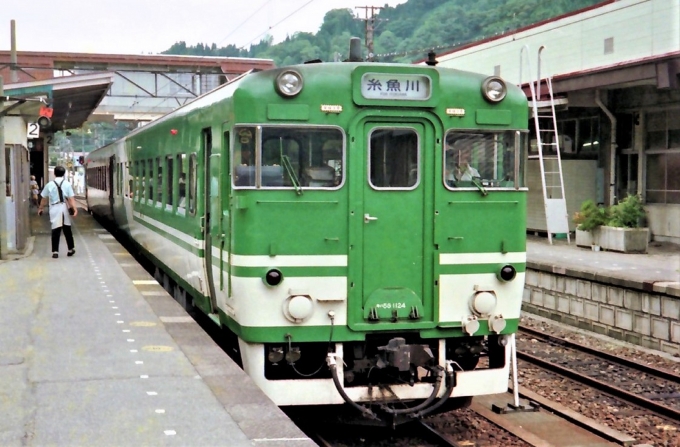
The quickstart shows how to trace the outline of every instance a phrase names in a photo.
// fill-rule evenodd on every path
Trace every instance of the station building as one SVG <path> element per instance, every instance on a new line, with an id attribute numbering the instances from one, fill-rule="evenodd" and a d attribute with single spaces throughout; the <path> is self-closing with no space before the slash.
<path id="1" fill-rule="evenodd" d="M 629 194 L 638 194 L 644 199 L 650 233 L 655 240 L 680 243 L 680 19 L 680 0 L 609 0 L 575 12 L 463 46 L 437 56 L 440 66 L 448 67 L 502 76 L 507 82 L 522 86 L 530 97 L 528 83 L 551 76 L 553 89 L 568 215 L 572 217 L 586 198 L 608 206 Z M 527 163 L 526 177 L 529 188 L 528 230 L 546 231 L 546 221 L 538 161 L 530 157 Z M 532 120 L 528 145 L 530 154 L 537 152 Z M 569 228 L 573 231 L 575 226 L 569 217 Z M 543 83 L 542 93 L 548 92 Z"/>
<path id="2" fill-rule="evenodd" d="M 3 78 L 4 88 L 0 98 L 0 122 L 4 143 L 6 183 L 4 200 L 0 200 L 0 257 L 24 250 L 30 234 L 28 220 L 30 210 L 29 183 L 30 175 L 35 175 L 40 186 L 51 180 L 47 154 L 55 132 L 79 128 L 88 121 L 127 121 L 141 125 L 164 115 L 228 81 L 249 71 L 274 68 L 273 60 L 266 59 L 154 55 L 120 55 L 65 53 L 0 51 L 0 74 Z M 44 116 L 48 109 L 49 121 L 45 124 Z"/>

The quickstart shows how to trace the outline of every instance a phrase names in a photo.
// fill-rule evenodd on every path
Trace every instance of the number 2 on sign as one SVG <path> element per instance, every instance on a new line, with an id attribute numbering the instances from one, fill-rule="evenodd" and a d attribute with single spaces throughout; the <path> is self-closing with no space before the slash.
<path id="1" fill-rule="evenodd" d="M 40 127 L 39 124 L 35 123 L 28 123 L 27 128 L 27 139 L 32 139 L 39 138 Z"/>

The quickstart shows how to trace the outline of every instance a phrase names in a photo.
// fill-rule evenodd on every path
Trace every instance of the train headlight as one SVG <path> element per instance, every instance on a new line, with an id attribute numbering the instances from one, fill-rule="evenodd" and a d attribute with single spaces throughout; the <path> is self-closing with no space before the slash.
<path id="1" fill-rule="evenodd" d="M 271 269 L 266 272 L 264 279 L 264 282 L 268 285 L 273 287 L 278 285 L 283 281 L 283 276 L 281 272 L 277 269 Z"/>
<path id="2" fill-rule="evenodd" d="M 488 315 L 492 313 L 496 306 L 497 300 L 495 293 L 487 291 L 481 291 L 474 294 L 472 302 L 472 309 L 475 314 L 480 315 Z"/>
<path id="3" fill-rule="evenodd" d="M 305 320 L 311 316 L 314 309 L 313 302 L 310 296 L 304 295 L 294 295 L 296 296 L 291 296 L 284 302 L 283 309 L 284 315 L 291 321 L 295 323 L 299 323 Z"/>
<path id="4" fill-rule="evenodd" d="M 511 265 L 503 265 L 499 270 L 497 274 L 498 279 L 504 282 L 507 282 L 513 280 L 516 276 L 516 269 Z"/>
<path id="5" fill-rule="evenodd" d="M 275 83 L 277 92 L 284 97 L 293 97 L 300 93 L 303 87 L 303 79 L 301 74 L 294 70 L 285 70 L 278 75 Z"/>
<path id="6" fill-rule="evenodd" d="M 499 102 L 504 99 L 507 93 L 507 88 L 505 83 L 502 79 L 498 77 L 493 76 L 486 78 L 482 84 L 482 92 L 485 99 L 489 101 L 494 103 Z"/>

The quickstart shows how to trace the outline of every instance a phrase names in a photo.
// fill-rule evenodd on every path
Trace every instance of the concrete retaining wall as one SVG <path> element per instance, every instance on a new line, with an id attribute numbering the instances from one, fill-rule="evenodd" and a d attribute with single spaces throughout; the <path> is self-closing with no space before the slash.
<path id="1" fill-rule="evenodd" d="M 523 301 L 523 310 L 557 321 L 639 345 L 680 356 L 680 299 L 676 295 L 676 289 L 668 289 L 668 293 L 662 293 L 660 284 L 640 289 L 573 277 L 555 272 L 527 269 Z"/>

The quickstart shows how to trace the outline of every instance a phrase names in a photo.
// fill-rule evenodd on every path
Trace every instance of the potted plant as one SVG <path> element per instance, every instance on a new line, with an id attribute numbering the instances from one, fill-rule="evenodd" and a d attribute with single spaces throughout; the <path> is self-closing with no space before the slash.
<path id="1" fill-rule="evenodd" d="M 608 208 L 597 206 L 592 200 L 588 200 L 583 203 L 579 212 L 575 214 L 574 221 L 577 225 L 576 232 L 576 245 L 578 246 L 596 249 L 600 247 L 605 250 L 617 251 L 628 253 L 646 253 L 649 239 L 649 228 L 641 228 L 646 214 L 639 196 L 635 195 L 630 195 Z"/>
<path id="2" fill-rule="evenodd" d="M 609 218 L 606 224 L 600 227 L 599 232 L 599 244 L 605 249 L 629 253 L 647 253 L 649 237 L 649 229 L 642 227 L 645 216 L 645 212 L 640 197 L 636 195 L 629 195 L 617 204 L 610 207 Z"/>
<path id="3" fill-rule="evenodd" d="M 606 224 L 609 218 L 609 213 L 607 208 L 596 205 L 594 201 L 590 200 L 586 200 L 581 206 L 580 210 L 574 214 L 574 223 L 577 224 L 576 231 L 576 245 L 578 246 L 590 248 L 597 245 L 597 234 L 599 227 Z"/>

